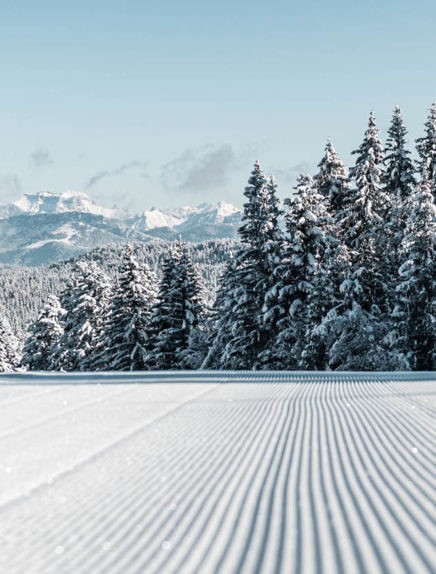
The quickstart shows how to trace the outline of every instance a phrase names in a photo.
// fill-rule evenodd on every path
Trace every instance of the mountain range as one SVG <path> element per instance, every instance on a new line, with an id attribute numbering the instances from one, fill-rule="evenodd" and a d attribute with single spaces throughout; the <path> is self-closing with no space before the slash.
<path id="1" fill-rule="evenodd" d="M 222 202 L 212 203 L 204 203 L 196 207 L 185 207 L 169 209 L 161 209 L 154 207 L 136 215 L 132 215 L 116 207 L 111 209 L 100 206 L 82 192 L 69 191 L 58 194 L 45 191 L 25 195 L 16 202 L 0 205 L 0 263 L 24 265 L 42 265 L 71 258 L 100 245 L 130 241 L 171 240 L 180 238 L 186 241 L 204 241 L 210 239 L 235 238 L 241 219 L 241 211 L 234 205 Z"/>

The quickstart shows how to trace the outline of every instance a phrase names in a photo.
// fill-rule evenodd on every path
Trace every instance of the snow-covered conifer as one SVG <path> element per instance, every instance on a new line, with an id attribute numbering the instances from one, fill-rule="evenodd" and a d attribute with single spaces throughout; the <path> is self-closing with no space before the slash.
<path id="1" fill-rule="evenodd" d="M 208 351 L 201 368 L 206 369 L 215 369 L 220 370 L 225 364 L 229 364 L 229 358 L 226 354 L 226 346 L 228 342 L 232 337 L 231 330 L 234 318 L 234 310 L 236 303 L 235 296 L 237 284 L 237 272 L 235 259 L 231 259 L 228 264 L 220 279 L 216 297 L 208 322 Z"/>
<path id="2" fill-rule="evenodd" d="M 156 370 L 173 369 L 190 369 L 199 368 L 204 359 L 206 351 L 206 346 L 203 319 L 204 305 L 199 278 L 184 244 L 178 241 L 170 250 L 164 262 L 157 300 L 150 317 L 147 333 L 148 337 L 146 362 L 147 368 Z"/>
<path id="3" fill-rule="evenodd" d="M 420 183 L 416 192 L 411 199 L 411 208 L 400 250 L 402 261 L 399 271 L 399 283 L 397 287 L 398 304 L 394 314 L 398 320 L 398 327 L 399 347 L 407 357 L 412 367 L 417 370 L 431 370 L 436 368 L 436 297 L 436 207 L 432 200 L 431 187 L 430 182 L 424 180 Z"/>
<path id="4" fill-rule="evenodd" d="M 62 319 L 65 312 L 62 308 L 58 298 L 54 295 L 49 295 L 46 303 L 35 322 L 31 325 L 27 339 L 23 348 L 23 355 L 21 361 L 22 366 L 31 371 L 40 370 L 51 370 L 54 368 L 53 357 L 57 352 L 61 337 L 63 333 Z"/>
<path id="5" fill-rule="evenodd" d="M 224 369 L 247 369 L 261 367 L 261 353 L 269 344 L 271 332 L 264 323 L 264 307 L 266 293 L 271 289 L 272 273 L 279 260 L 282 240 L 279 222 L 281 212 L 276 192 L 277 186 L 273 178 L 266 179 L 260 164 L 256 162 L 244 192 L 246 199 L 240 230 L 241 246 L 236 255 L 232 273 L 232 285 L 228 286 L 227 295 L 223 295 L 220 299 L 226 306 L 228 301 L 234 302 L 231 325 L 221 326 L 227 329 L 229 337 L 220 332 L 216 333 L 219 339 L 227 339 L 219 361 Z"/>
<path id="6" fill-rule="evenodd" d="M 393 197 L 403 201 L 407 200 L 413 191 L 416 183 L 415 176 L 415 170 L 410 155 L 410 151 L 406 148 L 407 140 L 407 130 L 404 124 L 400 107 L 395 106 L 390 127 L 388 131 L 388 135 L 385 148 L 386 156 L 385 160 L 386 166 L 385 191 Z"/>
<path id="7" fill-rule="evenodd" d="M 325 367 L 326 361 L 325 349 L 319 330 L 317 337 L 315 333 L 332 302 L 332 290 L 327 272 L 326 259 L 330 243 L 336 241 L 329 235 L 331 220 L 327 210 L 327 198 L 319 192 L 312 178 L 306 174 L 298 177 L 296 189 L 296 197 L 288 202 L 289 208 L 285 216 L 287 234 L 285 239 L 282 262 L 274 269 L 275 284 L 266 297 L 276 303 L 277 326 L 275 339 L 270 347 L 264 352 L 269 354 L 271 364 L 276 368 L 302 368 L 321 369 Z"/>
<path id="8" fill-rule="evenodd" d="M 117 283 L 114 288 L 104 325 L 104 332 L 99 342 L 99 352 L 97 362 L 97 368 L 103 370 L 120 370 L 125 371 L 146 369 L 145 361 L 146 329 L 150 313 L 156 297 L 157 280 L 155 275 L 146 264 L 140 265 L 137 260 L 130 245 L 127 245 L 124 249 L 123 257 Z"/>
<path id="9" fill-rule="evenodd" d="M 340 159 L 330 140 L 326 144 L 324 155 L 318 165 L 319 170 L 317 174 L 314 178 L 314 182 L 317 188 L 319 193 L 327 199 L 330 212 L 334 215 L 341 211 L 350 189 L 350 184 L 348 170 Z"/>
<path id="10" fill-rule="evenodd" d="M 426 182 L 430 185 L 433 197 L 433 201 L 436 202 L 436 101 L 431 106 L 427 120 L 425 124 L 425 134 L 423 137 L 416 139 L 416 147 L 419 157 L 418 162 L 418 170 L 421 177 L 421 181 Z"/>
<path id="11" fill-rule="evenodd" d="M 386 270 L 385 261 L 386 253 L 387 231 L 384 224 L 384 217 L 390 206 L 389 199 L 384 189 L 385 174 L 384 149 L 379 137 L 374 115 L 370 113 L 369 124 L 361 146 L 352 153 L 357 155 L 356 163 L 350 173 L 355 182 L 355 186 L 348 195 L 342 212 L 341 223 L 345 228 L 344 240 L 350 252 L 351 267 L 349 280 L 351 281 L 355 300 L 363 309 L 370 310 L 375 305 L 382 309 L 385 305 L 386 285 Z"/>
<path id="12" fill-rule="evenodd" d="M 329 312 L 323 322 L 327 335 L 327 350 L 329 357 L 329 366 L 334 369 L 359 368 L 365 370 L 372 359 L 365 354 L 371 349 L 382 349 L 386 352 L 384 366 L 388 369 L 398 362 L 394 351 L 388 356 L 389 343 L 386 338 L 391 330 L 387 322 L 389 273 L 386 244 L 388 244 L 389 232 L 385 225 L 385 218 L 390 209 L 390 198 L 384 188 L 385 179 L 384 148 L 379 138 L 374 116 L 371 112 L 368 126 L 361 146 L 352 153 L 357 154 L 356 163 L 350 174 L 356 184 L 347 196 L 337 220 L 343 231 L 342 237 L 347 251 L 347 262 L 345 266 L 345 275 L 340 286 L 341 300 Z M 378 368 L 382 368 L 381 362 L 382 352 L 379 353 Z M 360 322 L 367 327 L 361 329 Z"/>
<path id="13" fill-rule="evenodd" d="M 13 371 L 14 369 L 18 367 L 20 355 L 19 354 L 19 343 L 12 330 L 8 321 L 4 316 L 0 315 L 0 373 Z"/>
<path id="14" fill-rule="evenodd" d="M 388 137 L 386 143 L 386 182 L 385 191 L 389 199 L 389 208 L 385 214 L 384 223 L 386 242 L 385 246 L 386 310 L 391 311 L 395 305 L 395 292 L 398 276 L 398 269 L 400 264 L 399 255 L 399 247 L 403 239 L 405 225 L 410 207 L 410 199 L 416 184 L 414 166 L 406 146 L 407 131 L 404 125 L 400 108 L 396 106 L 394 110 L 391 125 L 388 131 Z"/>
<path id="15" fill-rule="evenodd" d="M 68 371 L 91 370 L 95 369 L 96 351 L 101 332 L 104 312 L 107 306 L 110 284 L 109 277 L 92 262 L 78 261 L 73 271 L 73 277 L 71 285 L 61 296 L 61 304 L 65 312 L 63 319 L 63 333 L 59 341 L 59 351 L 55 353 L 57 368 Z"/>
<path id="16" fill-rule="evenodd" d="M 364 309 L 356 302 L 352 302 L 350 306 L 343 312 L 336 314 L 336 309 L 331 310 L 331 316 L 327 318 L 327 344 L 329 351 L 329 366 L 334 370 L 345 371 L 349 370 L 374 371 L 408 370 L 408 363 L 404 355 L 390 346 L 391 333 L 390 326 L 378 314 Z"/>

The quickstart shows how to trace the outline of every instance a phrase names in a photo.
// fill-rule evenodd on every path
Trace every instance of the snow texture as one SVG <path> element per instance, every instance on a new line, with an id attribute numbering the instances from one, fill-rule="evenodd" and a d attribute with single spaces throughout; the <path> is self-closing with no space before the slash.
<path id="1" fill-rule="evenodd" d="M 435 377 L 430 373 L 215 373 L 176 373 L 89 374 L 27 374 L 3 375 L 0 380 L 0 571 L 7 573 L 166 573 L 317 572 L 424 573 L 434 571 L 433 508 L 435 480 L 433 447 Z"/>

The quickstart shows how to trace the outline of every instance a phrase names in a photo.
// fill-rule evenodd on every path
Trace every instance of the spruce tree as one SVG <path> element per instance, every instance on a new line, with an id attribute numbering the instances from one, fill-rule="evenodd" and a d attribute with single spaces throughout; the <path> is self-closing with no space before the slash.
<path id="1" fill-rule="evenodd" d="M 287 234 L 285 239 L 282 261 L 276 267 L 273 274 L 275 283 L 267 298 L 275 302 L 276 307 L 271 309 L 276 318 L 276 336 L 268 351 L 271 363 L 276 368 L 285 368 L 324 369 L 327 360 L 325 348 L 319 328 L 331 302 L 332 292 L 327 272 L 326 261 L 330 243 L 335 240 L 330 236 L 331 219 L 327 210 L 327 198 L 319 192 L 312 178 L 306 174 L 298 177 L 296 189 L 296 197 L 288 202 L 289 208 L 285 216 Z"/>
<path id="2" fill-rule="evenodd" d="M 384 218 L 390 206 L 389 199 L 384 189 L 385 175 L 384 150 L 379 137 L 374 115 L 371 112 L 368 126 L 361 146 L 352 153 L 357 155 L 356 162 L 350 173 L 355 183 L 355 187 L 351 189 L 346 201 L 340 218 L 345 230 L 344 241 L 349 250 L 351 263 L 350 276 L 355 301 L 364 309 L 369 311 L 377 307 L 381 310 L 385 306 L 386 282 L 386 268 L 385 263 L 387 235 Z"/>
<path id="3" fill-rule="evenodd" d="M 117 283 L 114 288 L 104 325 L 104 331 L 99 343 L 99 355 L 97 361 L 97 368 L 101 370 L 119 370 L 123 371 L 142 370 L 146 368 L 145 356 L 146 352 L 145 348 L 147 343 L 146 331 L 150 313 L 156 297 L 156 287 L 157 281 L 155 275 L 146 264 L 140 265 L 135 257 L 132 246 L 127 245 L 124 250 L 123 256 Z"/>
<path id="4" fill-rule="evenodd" d="M 407 130 L 404 124 L 400 107 L 395 106 L 385 148 L 386 154 L 385 161 L 386 165 L 385 190 L 391 197 L 403 202 L 407 200 L 413 192 L 416 183 L 413 163 L 410 157 L 411 153 L 406 147 L 407 141 Z"/>
<path id="5" fill-rule="evenodd" d="M 330 368 L 342 370 L 351 369 L 392 369 L 403 363 L 394 350 L 390 351 L 388 339 L 391 329 L 387 320 L 389 303 L 388 299 L 389 273 L 386 250 L 389 235 L 385 225 L 385 218 L 390 209 L 390 199 L 385 190 L 385 170 L 383 146 L 379 138 L 374 116 L 371 112 L 368 126 L 361 146 L 353 153 L 357 155 L 356 163 L 350 174 L 354 181 L 355 185 L 347 196 L 342 209 L 337 218 L 337 224 L 342 228 L 342 236 L 346 249 L 344 263 L 345 276 L 340 286 L 341 299 L 328 313 L 323 323 L 327 334 L 327 346 Z"/>
<path id="6" fill-rule="evenodd" d="M 75 264 L 71 286 L 61 295 L 61 303 L 65 313 L 63 317 L 63 332 L 59 342 L 59 351 L 56 363 L 58 369 L 68 371 L 93 370 L 95 366 L 97 345 L 102 328 L 103 317 L 107 306 L 110 287 L 110 279 L 92 262 L 80 261 Z"/>
<path id="7" fill-rule="evenodd" d="M 206 347 L 203 318 L 204 306 L 198 274 L 193 266 L 185 245 L 180 242 L 171 247 L 163 264 L 162 273 L 157 300 L 151 314 L 147 332 L 147 347 L 146 364 L 148 369 L 160 370 L 169 369 L 190 369 L 199 368 L 204 359 Z"/>
<path id="8" fill-rule="evenodd" d="M 416 147 L 419 157 L 417 163 L 422 182 L 426 182 L 426 185 L 430 185 L 434 203 L 436 200 L 436 101 L 431 106 L 425 126 L 425 134 L 423 137 L 416 139 Z"/>
<path id="9" fill-rule="evenodd" d="M 198 369 L 203 362 L 207 351 L 207 329 L 208 309 L 204 296 L 205 288 L 197 268 L 193 264 L 190 256 L 185 245 L 182 250 L 181 267 L 183 281 L 182 285 L 183 295 L 185 302 L 185 324 L 188 331 L 187 346 L 180 352 L 180 365 L 182 369 Z"/>
<path id="10" fill-rule="evenodd" d="M 241 241 L 241 246 L 236 255 L 231 288 L 233 292 L 227 291 L 227 296 L 223 296 L 221 301 L 234 301 L 232 325 L 224 327 L 229 330 L 230 337 L 224 336 L 221 332 L 217 333 L 218 337 L 227 340 L 220 361 L 224 369 L 248 369 L 261 367 L 264 360 L 262 353 L 269 344 L 271 332 L 264 323 L 265 297 L 272 285 L 272 272 L 280 257 L 282 239 L 279 224 L 281 212 L 276 194 L 277 186 L 273 178 L 266 179 L 260 164 L 256 162 L 244 192 L 246 199 L 239 233 Z"/>
<path id="11" fill-rule="evenodd" d="M 385 190 L 389 200 L 389 208 L 385 216 L 384 224 L 387 242 L 385 246 L 386 255 L 385 259 L 387 284 L 386 289 L 386 309 L 391 312 L 395 304 L 395 290 L 398 276 L 399 258 L 399 248 L 402 241 L 410 204 L 410 199 L 416 185 L 414 165 L 410 157 L 410 152 L 406 148 L 407 131 L 404 125 L 400 108 L 396 105 L 393 115 L 391 125 L 388 131 L 388 138 L 386 142 L 386 183 Z"/>
<path id="12" fill-rule="evenodd" d="M 398 341 L 400 349 L 408 359 L 411 366 L 417 370 L 431 370 L 436 368 L 436 303 L 435 299 L 436 287 L 436 208 L 432 199 L 430 182 L 424 180 L 420 183 L 417 192 L 411 197 L 411 208 L 405 231 L 400 253 L 402 261 L 399 271 L 399 283 L 397 287 L 398 303 L 394 313 L 398 321 Z"/>
<path id="13" fill-rule="evenodd" d="M 21 365 L 31 371 L 41 370 L 42 371 L 52 370 L 54 368 L 53 357 L 57 352 L 63 332 L 62 320 L 64 313 L 58 298 L 54 295 L 49 295 L 46 303 L 35 322 L 31 325 L 30 330 L 23 349 L 23 355 L 21 361 Z"/>
<path id="14" fill-rule="evenodd" d="M 9 323 L 5 316 L 0 315 L 0 373 L 8 372 L 12 371 L 18 367 L 20 355 L 19 354 L 19 342 L 13 333 Z"/>
<path id="15" fill-rule="evenodd" d="M 325 149 L 325 153 L 318 165 L 319 170 L 317 174 L 313 179 L 318 191 L 328 202 L 329 211 L 334 215 L 342 211 L 343 207 L 349 193 L 350 185 L 348 171 L 339 157 L 330 140 L 328 140 Z"/>
<path id="16" fill-rule="evenodd" d="M 237 271 L 235 259 L 231 259 L 227 265 L 219 281 L 217 293 L 215 301 L 209 317 L 208 328 L 209 335 L 207 340 L 208 350 L 207 354 L 201 366 L 202 369 L 215 369 L 219 370 L 231 362 L 230 358 L 226 353 L 226 348 L 227 344 L 232 337 L 231 331 L 234 318 L 234 310 L 236 303 L 235 296 L 237 284 Z"/>

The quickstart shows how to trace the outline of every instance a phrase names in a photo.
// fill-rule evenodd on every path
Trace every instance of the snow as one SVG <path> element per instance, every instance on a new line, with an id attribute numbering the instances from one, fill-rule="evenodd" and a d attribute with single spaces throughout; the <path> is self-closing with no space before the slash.
<path id="1" fill-rule="evenodd" d="M 48 239 L 41 240 L 25 246 L 26 250 L 38 249 L 42 247 L 47 244 L 54 243 L 61 243 L 67 245 L 74 245 L 74 240 L 77 236 L 77 230 L 68 224 L 65 224 L 60 226 L 53 232 L 51 237 Z"/>
<path id="2" fill-rule="evenodd" d="M 56 194 L 48 191 L 43 191 L 35 193 L 26 194 L 11 205 L 12 213 L 17 209 L 22 213 L 31 214 L 53 213 L 78 212 L 100 215 L 110 218 L 120 217 L 122 214 L 119 209 L 110 209 L 99 206 L 83 192 L 71 191 Z"/>
<path id="3" fill-rule="evenodd" d="M 135 222 L 135 228 L 138 228 L 139 225 L 142 230 L 149 230 L 163 227 L 167 227 L 171 228 L 181 223 L 182 223 L 183 219 L 174 215 L 169 211 L 162 210 L 154 207 L 149 210 L 145 210 L 140 217 L 139 221 Z"/>
<path id="4" fill-rule="evenodd" d="M 137 230 L 146 231 L 158 228 L 167 227 L 173 230 L 184 230 L 190 227 L 195 227 L 204 224 L 220 224 L 234 220 L 239 219 L 241 212 L 238 208 L 231 204 L 223 202 L 215 203 L 203 203 L 195 207 L 187 206 L 179 208 L 161 209 L 153 207 L 132 219 L 132 227 Z"/>
<path id="5" fill-rule="evenodd" d="M 247 373 L 180 373 L 84 374 L 21 374 L 0 376 L 0 571 L 9 573 L 75 573 L 312 572 L 431 572 L 434 559 L 432 508 L 435 484 L 433 447 L 435 376 L 430 373 Z"/>

